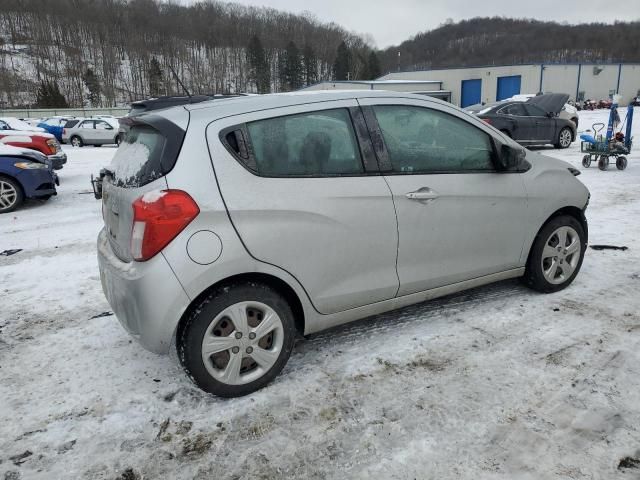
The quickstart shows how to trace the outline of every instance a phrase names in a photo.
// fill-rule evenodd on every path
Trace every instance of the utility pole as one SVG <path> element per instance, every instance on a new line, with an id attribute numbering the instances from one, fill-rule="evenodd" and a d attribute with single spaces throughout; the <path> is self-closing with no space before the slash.
<path id="1" fill-rule="evenodd" d="M 401 53 L 402 52 L 398 51 L 398 58 L 397 67 L 397 71 L 400 72 L 400 67 Z"/>

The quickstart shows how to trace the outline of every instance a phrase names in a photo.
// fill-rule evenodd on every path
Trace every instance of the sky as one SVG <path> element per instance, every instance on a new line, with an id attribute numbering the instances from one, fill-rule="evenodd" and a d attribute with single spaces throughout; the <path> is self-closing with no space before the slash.
<path id="1" fill-rule="evenodd" d="M 256 6 L 265 6 L 296 13 L 308 11 L 320 20 L 326 22 L 335 22 L 348 30 L 364 35 L 375 42 L 375 46 L 380 49 L 399 44 L 419 32 L 435 28 L 449 19 L 457 21 L 478 16 L 501 16 L 577 23 L 598 21 L 603 22 L 612 22 L 616 20 L 640 20 L 640 0 L 628 0 L 617 2 L 598 0 L 424 0 L 319 0 L 314 1 L 296 0 L 235 0 L 235 3 Z M 196 0 L 182 0 L 182 3 L 189 3 Z"/>

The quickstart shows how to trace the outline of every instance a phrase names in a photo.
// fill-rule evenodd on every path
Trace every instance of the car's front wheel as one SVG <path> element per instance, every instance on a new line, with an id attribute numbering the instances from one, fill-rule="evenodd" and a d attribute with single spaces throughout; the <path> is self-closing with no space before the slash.
<path id="1" fill-rule="evenodd" d="M 524 278 L 525 283 L 535 290 L 545 293 L 552 293 L 566 288 L 574 279 L 581 267 L 586 249 L 586 235 L 581 224 L 576 218 L 566 215 L 560 215 L 549 220 L 541 229 L 535 239 L 529 255 Z"/>
<path id="2" fill-rule="evenodd" d="M 4 213 L 8 213 L 14 210 L 23 203 L 24 198 L 22 190 L 17 182 L 11 178 L 0 176 L 0 214 Z"/>
<path id="3" fill-rule="evenodd" d="M 205 298 L 194 308 L 181 329 L 177 341 L 178 358 L 188 374 L 201 389 L 221 397 L 236 397 L 251 393 L 263 387 L 276 377 L 286 363 L 293 348 L 296 332 L 292 310 L 283 297 L 265 285 L 250 282 L 217 289 Z"/>
<path id="4" fill-rule="evenodd" d="M 568 148 L 571 144 L 573 140 L 573 133 L 569 127 L 563 127 L 559 132 L 557 141 L 555 145 L 556 148 Z"/>

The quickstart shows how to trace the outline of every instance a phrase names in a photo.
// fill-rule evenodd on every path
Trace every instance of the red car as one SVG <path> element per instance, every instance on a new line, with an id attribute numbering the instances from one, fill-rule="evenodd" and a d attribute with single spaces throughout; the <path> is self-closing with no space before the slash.
<path id="1" fill-rule="evenodd" d="M 50 160 L 52 165 L 55 170 L 60 170 L 67 161 L 67 156 L 62 150 L 61 146 L 54 136 L 48 133 L 31 131 L 26 131 L 8 130 L 0 128 L 0 144 L 8 145 L 23 148 L 29 148 L 40 152 L 46 156 Z"/>

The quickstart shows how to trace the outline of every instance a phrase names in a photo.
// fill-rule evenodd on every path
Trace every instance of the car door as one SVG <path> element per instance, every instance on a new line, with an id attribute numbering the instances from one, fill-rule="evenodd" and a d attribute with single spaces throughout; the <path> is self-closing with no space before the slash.
<path id="1" fill-rule="evenodd" d="M 530 118 L 532 118 L 535 122 L 536 134 L 535 139 L 537 144 L 542 144 L 555 143 L 556 139 L 555 129 L 556 131 L 556 119 L 537 106 L 529 103 L 525 103 L 524 106 Z"/>
<path id="2" fill-rule="evenodd" d="M 512 126 L 511 132 L 512 138 L 518 142 L 525 144 L 536 138 L 537 130 L 535 119 L 529 117 L 522 103 L 520 102 L 506 105 L 496 112 L 497 114 L 505 118 Z"/>
<path id="3" fill-rule="evenodd" d="M 526 220 L 527 199 L 521 174 L 497 172 L 494 163 L 494 145 L 487 126 L 456 109 L 431 102 L 408 99 L 371 99 L 359 100 L 365 111 L 365 118 L 374 138 L 380 138 L 378 155 L 393 197 L 398 219 L 399 241 L 397 267 L 400 284 L 399 296 L 414 293 L 520 267 Z"/>
<path id="4" fill-rule="evenodd" d="M 393 298 L 399 286 L 396 270 L 397 226 L 393 202 L 386 182 L 379 174 L 368 133 L 355 99 L 267 110 L 229 117 L 213 122 L 207 129 L 207 138 L 219 188 L 234 226 L 249 253 L 256 259 L 284 269 L 299 281 L 320 313 L 329 314 Z M 351 118 L 358 120 L 355 129 Z"/>
<path id="5" fill-rule="evenodd" d="M 114 128 L 104 120 L 95 120 L 95 139 L 96 143 L 102 144 L 109 143 L 113 143 L 115 135 L 114 132 Z"/>
<path id="6" fill-rule="evenodd" d="M 78 127 L 78 133 L 81 137 L 84 143 L 89 144 L 93 144 L 95 141 L 95 122 L 92 120 L 83 120 Z"/>

